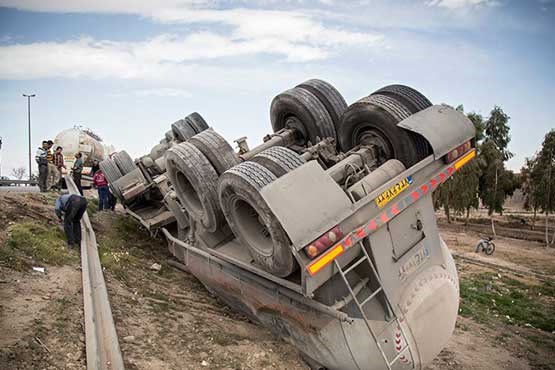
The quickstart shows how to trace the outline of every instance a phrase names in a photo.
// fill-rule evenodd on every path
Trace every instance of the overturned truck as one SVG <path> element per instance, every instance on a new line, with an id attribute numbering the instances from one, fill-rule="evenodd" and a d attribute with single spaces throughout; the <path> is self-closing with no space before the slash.
<path id="1" fill-rule="evenodd" d="M 161 141 L 146 155 L 133 161 L 124 151 L 101 163 L 112 188 L 130 213 L 152 232 L 163 231 L 179 266 L 197 277 L 206 287 L 229 305 L 270 329 L 277 335 L 295 346 L 312 369 L 420 369 L 431 361 L 446 344 L 454 329 L 459 301 L 457 272 L 452 258 L 438 231 L 432 204 L 432 192 L 475 156 L 474 126 L 463 114 L 443 105 L 433 105 L 422 94 L 404 85 L 386 86 L 348 106 L 338 91 L 324 80 L 309 80 L 276 96 L 271 103 L 270 116 L 273 133 L 266 136 L 262 144 L 250 150 L 245 138 L 239 138 L 237 151 L 196 112 L 174 123 Z"/>

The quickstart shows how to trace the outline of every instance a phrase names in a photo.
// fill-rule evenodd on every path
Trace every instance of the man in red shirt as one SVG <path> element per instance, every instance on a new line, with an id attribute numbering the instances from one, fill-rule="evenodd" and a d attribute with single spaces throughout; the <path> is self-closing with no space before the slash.
<path id="1" fill-rule="evenodd" d="M 61 182 L 62 168 L 66 169 L 66 167 L 64 163 L 64 157 L 62 152 L 63 148 L 60 146 L 58 146 L 53 156 L 53 163 L 57 170 L 56 182 L 53 186 L 53 188 L 57 188 L 59 191 L 61 188 Z"/>
<path id="2" fill-rule="evenodd" d="M 99 211 L 106 210 L 110 209 L 109 200 L 109 192 L 108 183 L 103 173 L 100 169 L 96 171 L 93 177 L 93 186 L 98 189 L 99 205 Z"/>

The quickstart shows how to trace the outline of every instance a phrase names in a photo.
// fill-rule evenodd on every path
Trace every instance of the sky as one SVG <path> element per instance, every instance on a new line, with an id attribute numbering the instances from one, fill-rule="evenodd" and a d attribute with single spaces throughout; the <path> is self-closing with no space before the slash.
<path id="1" fill-rule="evenodd" d="M 509 168 L 518 171 L 525 160 L 538 150 L 545 134 L 555 126 L 552 109 L 555 92 L 555 0 L 357 0 L 351 1 L 329 0 L 119 0 L 0 0 L 0 125 L 2 174 L 9 174 L 13 168 L 27 165 L 27 101 L 21 94 L 36 94 L 31 107 L 33 153 L 43 139 L 53 139 L 58 132 L 78 124 L 90 128 L 108 143 L 137 157 L 150 151 L 175 121 L 195 111 L 200 113 L 212 127 L 230 141 L 245 135 L 252 147 L 271 131 L 268 109 L 274 96 L 310 78 L 320 78 L 332 83 L 350 104 L 383 86 L 394 83 L 406 84 L 422 92 L 435 104 L 464 105 L 465 110 L 487 115 L 496 104 L 510 116 L 511 140 L 509 148 L 515 155 L 508 163 Z"/>

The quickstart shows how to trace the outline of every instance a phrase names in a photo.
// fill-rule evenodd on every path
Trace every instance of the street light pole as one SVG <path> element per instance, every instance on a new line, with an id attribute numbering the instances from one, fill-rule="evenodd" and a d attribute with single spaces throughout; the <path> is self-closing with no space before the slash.
<path id="1" fill-rule="evenodd" d="M 31 98 L 37 96 L 34 94 L 29 95 L 23 94 L 23 97 L 26 97 L 28 101 L 28 154 L 29 174 L 29 180 L 31 181 L 32 172 L 31 169 L 31 160 L 32 156 L 31 151 L 31 125 L 30 104 L 30 100 Z"/>

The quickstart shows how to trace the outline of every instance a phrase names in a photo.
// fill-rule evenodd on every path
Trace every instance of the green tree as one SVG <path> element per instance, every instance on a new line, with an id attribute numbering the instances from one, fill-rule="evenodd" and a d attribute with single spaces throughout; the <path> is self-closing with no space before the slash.
<path id="1" fill-rule="evenodd" d="M 476 160 L 467 164 L 450 179 L 434 192 L 434 203 L 437 208 L 443 207 L 448 223 L 451 223 L 451 211 L 458 213 L 466 212 L 465 225 L 468 221 L 469 215 L 471 207 L 477 209 L 479 205 L 478 194 L 478 189 L 480 174 L 480 168 Z M 476 113 L 469 113 L 467 116 L 475 126 L 476 132 L 476 141 L 483 139 L 484 124 L 482 116 Z M 464 107 L 460 105 L 455 109 L 464 113 Z"/>
<path id="2" fill-rule="evenodd" d="M 521 170 L 521 180 L 522 184 L 521 188 L 524 198 L 524 208 L 527 210 L 533 210 L 533 215 L 531 229 L 534 230 L 535 224 L 537 217 L 537 212 L 540 207 L 539 201 L 536 196 L 536 184 L 532 177 L 537 160 L 536 156 L 525 159 L 525 163 Z"/>
<path id="3" fill-rule="evenodd" d="M 510 118 L 499 106 L 494 106 L 487 121 L 485 123 L 485 130 L 486 140 L 494 141 L 493 142 L 502 155 L 503 161 L 510 159 L 513 155 L 508 149 L 508 145 L 510 141 L 510 134 L 509 136 L 510 128 L 508 122 Z"/>
<path id="4" fill-rule="evenodd" d="M 536 158 L 535 163 L 530 174 L 531 180 L 534 184 L 532 197 L 537 203 L 539 208 L 545 215 L 545 238 L 547 246 L 553 246 L 555 243 L 555 230 L 550 241 L 549 234 L 549 216 L 555 209 L 555 130 L 550 130 L 545 137 L 540 150 Z"/>
<path id="5" fill-rule="evenodd" d="M 509 117 L 499 106 L 495 106 L 490 113 L 489 117 L 485 123 L 485 135 L 483 143 L 480 146 L 480 154 L 479 165 L 481 170 L 481 174 L 479 184 L 479 196 L 483 204 L 487 207 L 491 221 L 492 233 L 496 236 L 493 218 L 493 212 L 502 212 L 504 202 L 507 197 L 512 195 L 519 186 L 519 180 L 512 172 L 505 169 L 504 162 L 514 155 L 508 150 L 508 145 L 510 141 L 510 136 Z"/>

